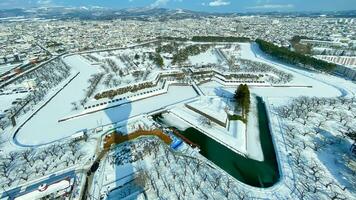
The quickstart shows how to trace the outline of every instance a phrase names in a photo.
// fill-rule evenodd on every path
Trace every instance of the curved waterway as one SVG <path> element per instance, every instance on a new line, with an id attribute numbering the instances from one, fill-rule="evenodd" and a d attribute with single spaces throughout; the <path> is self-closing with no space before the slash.
<path id="1" fill-rule="evenodd" d="M 276 159 L 274 148 L 269 128 L 267 114 L 263 100 L 259 97 L 257 97 L 258 118 L 260 137 L 263 153 L 265 159 L 262 162 L 247 158 L 236 153 L 213 139 L 193 128 L 189 128 L 184 131 L 178 131 L 185 137 L 194 143 L 200 145 L 200 153 L 225 171 L 237 179 L 246 184 L 257 187 L 270 187 L 278 181 L 279 177 L 278 165 Z"/>

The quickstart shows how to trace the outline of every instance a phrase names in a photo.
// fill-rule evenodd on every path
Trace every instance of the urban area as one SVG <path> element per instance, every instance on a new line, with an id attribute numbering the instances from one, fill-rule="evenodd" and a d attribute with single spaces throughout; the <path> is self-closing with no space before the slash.
<path id="1" fill-rule="evenodd" d="M 356 18 L 347 16 L 274 14 L 205 14 L 182 10 L 152 8 L 148 10 L 129 10 L 125 17 L 93 19 L 30 16 L 4 16 L 0 13 L 0 200 L 55 199 L 178 199 L 335 199 L 348 200 L 356 198 Z M 23 13 L 47 12 L 49 8 L 30 8 Z M 149 15 L 156 12 L 160 15 Z"/>

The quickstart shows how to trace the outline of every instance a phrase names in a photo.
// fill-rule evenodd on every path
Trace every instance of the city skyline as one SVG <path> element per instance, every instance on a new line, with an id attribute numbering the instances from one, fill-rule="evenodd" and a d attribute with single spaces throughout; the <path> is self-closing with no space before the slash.
<path id="1" fill-rule="evenodd" d="M 5 9 L 16 8 L 23 8 L 48 6 L 89 7 L 101 7 L 119 9 L 143 7 L 150 8 L 186 9 L 195 11 L 216 12 L 268 12 L 272 11 L 287 12 L 295 11 L 299 12 L 304 11 L 331 11 L 352 10 L 356 9 L 356 5 L 354 0 L 342 0 L 338 1 L 332 0 L 322 0 L 308 1 L 304 0 L 300 1 L 296 0 L 289 0 L 285 1 L 281 0 L 252 0 L 254 1 L 242 0 L 235 1 L 227 0 L 194 0 L 190 1 L 186 0 L 125 0 L 121 1 L 111 0 L 105 0 L 101 1 L 95 0 L 79 0 L 75 1 L 65 0 L 5 0 L 0 3 L 0 7 Z"/>

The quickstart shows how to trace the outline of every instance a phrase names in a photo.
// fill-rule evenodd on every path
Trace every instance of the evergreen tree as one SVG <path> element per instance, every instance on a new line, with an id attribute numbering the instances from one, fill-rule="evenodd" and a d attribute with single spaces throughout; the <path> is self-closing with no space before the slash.
<path id="1" fill-rule="evenodd" d="M 260 39 L 256 39 L 256 42 L 259 46 L 262 51 L 272 56 L 287 63 L 297 65 L 322 71 L 329 72 L 333 71 L 336 66 L 335 64 L 331 63 L 321 60 L 305 55 L 295 52 L 291 51 L 287 48 L 277 46 L 272 43 Z"/>
<path id="2" fill-rule="evenodd" d="M 247 119 L 248 111 L 249 113 L 250 103 L 250 92 L 248 86 L 245 84 L 240 84 L 235 92 L 235 93 L 234 97 L 239 106 L 242 108 L 242 114 L 245 119 Z"/>

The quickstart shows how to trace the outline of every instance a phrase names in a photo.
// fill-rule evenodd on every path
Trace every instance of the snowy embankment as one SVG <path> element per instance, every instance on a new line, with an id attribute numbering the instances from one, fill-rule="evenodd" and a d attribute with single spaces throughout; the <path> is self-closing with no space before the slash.
<path id="1" fill-rule="evenodd" d="M 227 115 L 227 106 L 225 102 L 220 100 L 220 98 L 202 97 L 200 97 L 200 99 L 191 103 L 187 104 L 187 105 L 193 109 L 198 111 L 209 117 L 213 118 L 219 122 L 223 124 L 226 124 L 228 116 Z"/>
<path id="2" fill-rule="evenodd" d="M 68 113 L 72 110 L 71 102 L 78 101 L 85 95 L 83 89 L 85 89 L 87 85 L 86 84 L 91 75 L 98 71 L 94 68 L 78 55 L 63 58 L 65 62 L 76 70 L 80 72 L 78 76 L 73 80 L 59 93 L 44 107 L 40 110 L 25 124 L 23 126 L 14 137 L 16 141 L 20 144 L 29 145 L 33 145 L 44 144 L 63 138 L 68 135 L 66 133 L 67 131 L 58 125 L 58 119 Z M 72 134 L 79 130 L 75 130 Z"/>
<path id="3" fill-rule="evenodd" d="M 261 51 L 256 44 L 244 43 L 246 44 L 241 44 L 241 58 L 252 60 L 265 63 L 273 66 L 280 70 L 293 74 L 293 81 L 289 84 L 300 85 L 304 85 L 313 86 L 310 88 L 295 88 L 291 90 L 288 88 L 267 88 L 265 89 L 256 90 L 260 95 L 265 96 L 273 96 L 286 97 L 284 96 L 296 97 L 302 95 L 308 96 L 331 97 L 340 96 L 355 95 L 356 85 L 350 81 L 348 81 L 338 77 L 323 73 L 319 73 L 294 67 L 294 66 L 283 63 L 268 56 Z"/>
<path id="4" fill-rule="evenodd" d="M 248 157 L 255 160 L 262 161 L 264 160 L 264 157 L 261 144 L 260 138 L 260 134 L 258 121 L 258 117 L 257 102 L 255 97 L 253 96 L 251 99 L 250 110 L 248 116 L 247 124 L 246 139 L 246 149 Z"/>
<path id="5" fill-rule="evenodd" d="M 70 136 L 78 131 L 85 129 L 92 129 L 104 125 L 125 120 L 132 117 L 150 112 L 192 98 L 196 97 L 196 93 L 191 86 L 170 86 L 167 93 L 138 101 L 133 102 L 129 102 L 123 105 L 94 113 L 70 120 L 62 122 L 58 122 L 59 119 L 67 114 L 72 109 L 71 102 L 78 101 L 83 97 L 77 93 L 82 91 L 82 89 L 78 89 L 78 86 L 82 86 L 90 76 L 92 71 L 94 73 L 96 70 L 92 68 L 78 56 L 66 57 L 65 61 L 69 64 L 79 68 L 82 72 L 83 69 L 86 73 L 78 77 L 59 94 L 45 107 L 39 112 L 27 123 L 23 127 L 18 133 L 15 138 L 19 144 L 33 146 L 47 144 Z"/>
<path id="6" fill-rule="evenodd" d="M 258 121 L 258 117 L 255 98 L 251 98 L 251 107 L 247 125 L 247 132 L 246 129 L 246 125 L 242 121 L 236 120 L 229 120 L 228 127 L 223 127 L 214 123 L 210 126 L 205 126 L 200 119 L 201 115 L 183 106 L 177 107 L 170 110 L 170 112 L 163 115 L 163 121 L 167 124 L 175 127 L 181 130 L 184 130 L 190 127 L 193 127 L 208 135 L 208 136 L 225 145 L 233 151 L 244 154 L 250 158 L 255 160 L 262 161 L 264 160 L 262 149 L 260 141 Z M 194 107 L 207 113 L 211 113 L 213 117 L 222 118 L 222 120 L 228 120 L 222 115 L 226 115 L 225 109 L 227 105 L 222 106 L 217 103 L 218 97 L 215 97 L 213 101 L 202 101 L 206 104 L 199 106 L 202 102 L 198 100 L 189 104 L 190 105 L 197 105 Z M 228 94 L 222 95 L 220 97 L 232 97 Z M 220 112 L 212 112 L 215 110 L 220 110 Z"/>
<path id="7" fill-rule="evenodd" d="M 173 114 L 168 112 L 169 113 L 163 113 L 162 115 L 162 119 L 161 119 L 163 123 L 169 126 L 173 126 L 178 129 L 182 131 L 183 131 L 191 127 L 190 125 L 184 122 L 184 120 L 183 120 L 177 116 Z"/>
<path id="8" fill-rule="evenodd" d="M 324 74 L 320 74 L 312 72 L 307 72 L 303 70 L 289 67 L 271 60 L 268 58 L 262 59 L 259 50 L 253 47 L 247 43 L 241 44 L 242 52 L 241 56 L 245 59 L 249 59 L 266 63 L 275 67 L 280 70 L 293 74 L 293 79 L 289 85 L 307 85 L 313 87 L 269 87 L 251 86 L 251 92 L 259 96 L 266 97 L 278 97 L 282 98 L 286 101 L 291 98 L 298 97 L 302 95 L 324 97 L 331 97 L 349 95 L 353 95 L 356 90 L 355 84 L 351 82 L 335 77 Z M 258 127 L 256 119 L 250 119 L 256 115 L 252 114 L 249 117 L 247 144 L 247 151 L 251 158 L 259 160 L 263 159 L 263 155 L 258 134 Z M 232 95 L 236 89 L 235 87 L 228 87 L 218 82 L 212 81 L 201 85 L 200 87 L 206 95 L 213 96 L 232 97 Z M 254 108 L 252 106 L 251 113 L 254 113 Z"/>
<path id="9" fill-rule="evenodd" d="M 173 117 L 181 119 L 176 121 L 169 125 L 181 127 L 186 127 L 188 126 L 196 129 L 210 137 L 216 141 L 224 145 L 228 148 L 237 153 L 243 155 L 247 154 L 246 150 L 246 146 L 245 133 L 243 124 L 235 124 L 231 125 L 234 127 L 229 130 L 225 127 L 223 127 L 214 123 L 210 125 L 205 124 L 201 119 L 201 115 L 191 110 L 183 105 L 181 105 L 169 110 L 169 114 L 164 116 L 170 115 L 174 115 L 167 118 L 169 119 Z"/>

